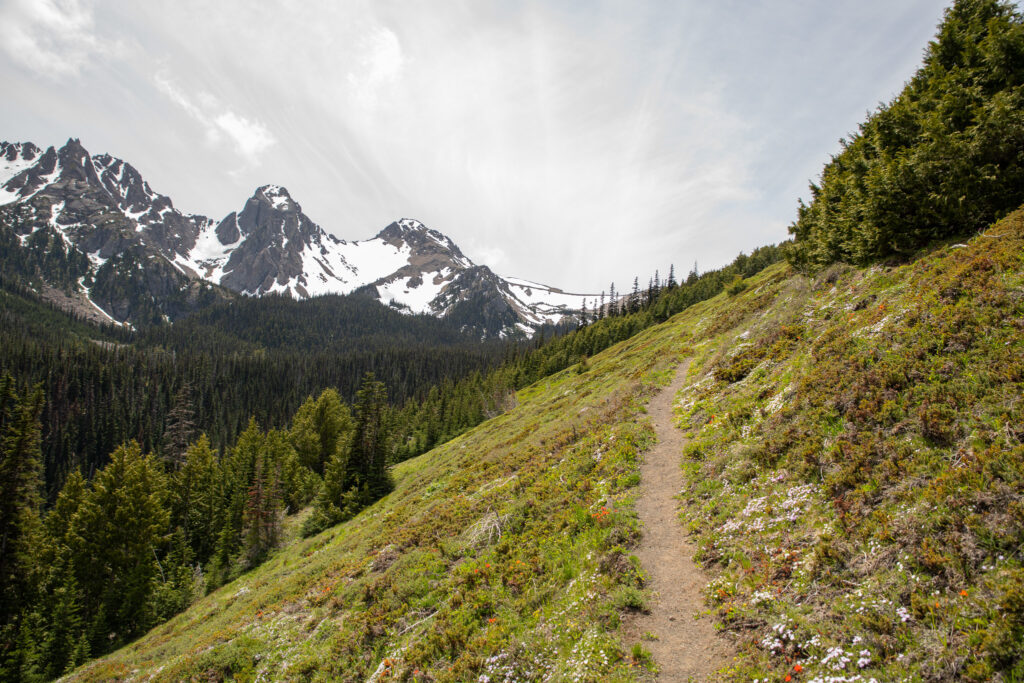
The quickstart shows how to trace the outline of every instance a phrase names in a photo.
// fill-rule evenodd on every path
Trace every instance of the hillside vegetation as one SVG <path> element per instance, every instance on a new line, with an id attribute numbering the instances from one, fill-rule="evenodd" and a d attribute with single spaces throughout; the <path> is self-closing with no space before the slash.
<path id="1" fill-rule="evenodd" d="M 681 399 L 679 423 L 692 437 L 683 466 L 688 479 L 682 518 L 700 540 L 700 559 L 722 570 L 707 592 L 724 626 L 749 645 L 737 676 L 785 675 L 796 664 L 813 680 L 1023 680 L 1024 672 L 1024 216 L 1020 210 L 968 243 L 939 247 L 929 257 L 895 268 L 875 266 L 865 271 L 837 265 L 812 279 L 792 278 L 774 292 L 761 287 L 735 298 L 732 326 L 710 318 L 695 330 L 694 383 Z"/>
<path id="2" fill-rule="evenodd" d="M 702 560 L 718 570 L 707 597 L 742 651 L 737 662 L 722 662 L 723 677 L 816 680 L 1011 680 L 1021 675 L 1024 622 L 1022 416 L 1024 337 L 1024 218 L 1017 213 L 966 245 L 943 245 L 911 264 L 862 270 L 839 266 L 812 279 L 779 265 L 588 360 L 517 393 L 518 406 L 432 451 L 395 467 L 395 491 L 348 522 L 292 546 L 125 649 L 80 669 L 69 680 L 256 680 L 633 680 L 649 675 L 642 644 L 621 641 L 621 615 L 644 607 L 643 572 L 629 554 L 639 532 L 633 507 L 638 459 L 653 437 L 641 406 L 678 360 L 692 355 L 691 380 L 679 398 L 680 423 L 694 438 L 680 459 L 689 480 L 682 518 L 700 538 Z"/>
<path id="3" fill-rule="evenodd" d="M 1024 19 L 1014 4 L 1000 0 L 957 0 L 946 12 L 936 36 L 926 49 L 923 65 L 896 98 L 873 112 L 825 167 L 819 181 L 813 185 L 810 205 L 800 205 L 798 219 L 790 229 L 796 241 L 788 255 L 791 262 L 801 268 L 816 269 L 840 260 L 863 265 L 888 256 L 906 257 L 934 240 L 975 233 L 1018 207 L 1024 198 Z"/>

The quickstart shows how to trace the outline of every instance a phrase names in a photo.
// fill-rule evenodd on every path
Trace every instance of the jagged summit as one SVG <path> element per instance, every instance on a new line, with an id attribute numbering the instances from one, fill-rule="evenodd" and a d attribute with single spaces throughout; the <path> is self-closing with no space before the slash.
<path id="1" fill-rule="evenodd" d="M 301 212 L 301 206 L 293 200 L 287 189 L 282 186 L 270 184 L 259 187 L 254 194 L 254 198 L 262 198 L 267 200 L 274 209 L 281 211 L 297 211 Z"/>
<path id="2" fill-rule="evenodd" d="M 179 211 L 168 196 L 156 193 L 132 165 L 108 154 L 91 155 L 77 138 L 71 138 L 61 147 L 42 150 L 31 142 L 0 143 L 0 212 L 20 211 L 22 230 L 50 230 L 60 242 L 87 255 L 93 270 L 81 282 L 81 295 L 106 316 L 119 321 L 133 321 L 136 313 L 123 296 L 100 296 L 88 282 L 124 279 L 124 254 L 132 254 L 131 265 L 146 272 L 140 297 L 152 300 L 163 317 L 172 319 L 190 310 L 190 306 L 163 306 L 160 296 L 188 291 L 203 280 L 252 297 L 276 292 L 297 298 L 358 292 L 406 312 L 453 317 L 484 334 L 530 334 L 538 326 L 572 319 L 590 295 L 565 294 L 561 290 L 501 277 L 467 257 L 449 237 L 413 218 L 402 218 L 386 226 L 371 239 L 350 241 L 338 238 L 308 217 L 286 188 L 275 184 L 260 185 L 242 207 L 218 220 Z"/>

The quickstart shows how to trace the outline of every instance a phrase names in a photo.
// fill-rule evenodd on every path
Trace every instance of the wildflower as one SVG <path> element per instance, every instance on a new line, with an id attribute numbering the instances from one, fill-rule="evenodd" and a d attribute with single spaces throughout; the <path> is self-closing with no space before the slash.
<path id="1" fill-rule="evenodd" d="M 787 683 L 791 681 L 792 681 L 792 679 L 791 675 L 787 674 L 784 679 Z"/>
<path id="2" fill-rule="evenodd" d="M 960 596 L 963 597 L 967 597 L 968 595 L 968 593 L 966 589 L 962 589 L 960 592 Z"/>
<path id="3" fill-rule="evenodd" d="M 799 673 L 802 671 L 802 667 L 800 664 L 796 664 L 793 668 L 794 672 Z"/>
<path id="4" fill-rule="evenodd" d="M 492 624 L 496 622 L 498 620 L 494 617 L 488 619 L 488 623 Z"/>

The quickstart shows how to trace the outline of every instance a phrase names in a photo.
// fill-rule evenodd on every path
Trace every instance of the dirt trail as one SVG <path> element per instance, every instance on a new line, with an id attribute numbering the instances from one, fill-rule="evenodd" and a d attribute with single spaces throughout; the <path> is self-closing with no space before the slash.
<path id="1" fill-rule="evenodd" d="M 685 384 L 689 360 L 678 366 L 674 381 L 649 402 L 648 411 L 658 438 L 656 446 L 646 453 L 641 472 L 641 482 L 637 508 L 644 530 L 643 538 L 636 553 L 649 577 L 648 585 L 655 594 L 648 614 L 638 615 L 627 624 L 627 635 L 635 641 L 648 632 L 658 636 L 657 640 L 642 642 L 651 652 L 659 669 L 658 679 L 664 681 L 716 681 L 713 672 L 731 663 L 734 652 L 729 642 L 717 633 L 709 616 L 694 618 L 704 607 L 701 591 L 709 579 L 692 560 L 695 549 L 688 541 L 678 517 L 676 496 L 683 484 L 679 463 L 686 439 L 673 423 L 673 404 L 676 393 Z"/>

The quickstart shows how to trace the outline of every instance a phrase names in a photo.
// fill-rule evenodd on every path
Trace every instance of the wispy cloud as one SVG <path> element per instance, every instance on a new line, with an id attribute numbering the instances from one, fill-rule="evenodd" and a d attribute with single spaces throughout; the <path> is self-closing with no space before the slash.
<path id="1" fill-rule="evenodd" d="M 34 72 L 53 79 L 75 76 L 96 57 L 115 55 L 121 50 L 120 41 L 99 38 L 96 32 L 92 3 L 79 0 L 9 0 L 0 7 L 0 24 L 2 31 L 0 47 L 11 59 Z"/>
<path id="2" fill-rule="evenodd" d="M 357 45 L 353 67 L 347 74 L 347 80 L 355 99 L 364 107 L 371 110 L 376 109 L 379 98 L 378 94 L 380 90 L 394 84 L 398 78 L 404 63 L 404 54 L 398 38 L 394 32 L 381 25 L 360 38 Z"/>
<path id="3" fill-rule="evenodd" d="M 192 98 L 176 85 L 164 74 L 158 74 L 153 78 L 157 88 L 189 116 L 202 126 L 209 143 L 215 144 L 227 139 L 239 156 L 249 163 L 255 163 L 263 153 L 276 142 L 275 138 L 263 124 L 256 120 L 250 119 L 228 109 L 216 98 L 208 93 L 202 92 Z"/>

